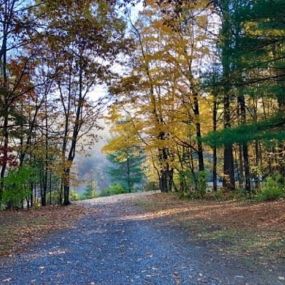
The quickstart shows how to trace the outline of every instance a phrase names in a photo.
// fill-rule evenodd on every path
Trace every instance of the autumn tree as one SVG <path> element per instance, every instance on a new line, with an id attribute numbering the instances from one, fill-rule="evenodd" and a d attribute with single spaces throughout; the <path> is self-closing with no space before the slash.
<path id="1" fill-rule="evenodd" d="M 68 1 L 48 1 L 43 8 L 47 17 L 48 47 L 53 55 L 57 74 L 56 85 L 62 112 L 61 119 L 64 121 L 61 127 L 62 131 L 62 146 L 64 203 L 65 205 L 69 205 L 70 172 L 75 157 L 78 140 L 84 135 L 95 129 L 97 120 L 102 103 L 100 100 L 96 102 L 89 95 L 94 86 L 107 80 L 112 76 L 111 66 L 117 55 L 125 49 L 127 44 L 124 40 L 124 35 L 125 23 L 116 13 L 114 5 L 108 3 L 108 1 L 85 1 L 81 3 L 71 3 Z"/>
<path id="2" fill-rule="evenodd" d="M 1 143 L 1 171 L 0 176 L 1 180 L 0 191 L 0 202 L 3 191 L 4 184 L 4 179 L 8 165 L 11 161 L 11 155 L 10 153 L 13 148 L 10 144 L 10 129 L 14 127 L 22 119 L 16 104 L 23 99 L 23 96 L 30 94 L 33 89 L 33 85 L 29 79 L 28 70 L 33 68 L 33 54 L 27 55 L 24 52 L 24 47 L 31 43 L 32 36 L 36 26 L 36 22 L 30 12 L 34 4 L 28 2 L 23 3 L 17 0 L 3 0 L 0 4 L 0 67 L 1 71 L 0 76 L 0 109 Z"/>
<path id="3" fill-rule="evenodd" d="M 1 106 L 0 112 L 1 134 L 0 156 L 1 164 L 1 184 L 0 197 L 2 195 L 7 167 L 25 167 L 25 165 L 37 165 L 40 170 L 40 183 L 34 183 L 31 187 L 31 200 L 29 204 L 33 204 L 33 193 L 38 194 L 38 186 L 40 190 L 41 205 L 47 205 L 47 187 L 51 195 L 52 181 L 57 175 L 61 175 L 64 191 L 64 204 L 69 204 L 69 196 L 70 172 L 78 145 L 78 141 L 88 135 L 89 140 L 97 135 L 93 132 L 98 128 L 97 120 L 104 105 L 103 99 L 91 98 L 90 93 L 97 84 L 105 83 L 113 77 L 111 67 L 116 59 L 118 54 L 127 50 L 129 42 L 124 39 L 125 22 L 117 13 L 117 1 L 83 1 L 79 3 L 71 3 L 67 1 L 25 2 L 15 1 L 2 1 L 0 10 L 1 28 L 1 92 L 0 96 Z M 60 147 L 62 154 L 57 153 Z"/>
<path id="4" fill-rule="evenodd" d="M 122 94 L 121 99 L 124 104 L 130 104 L 130 108 L 134 110 L 133 119 L 141 126 L 140 137 L 148 150 L 152 147 L 152 152 L 158 154 L 155 160 L 160 173 L 159 178 L 162 192 L 172 191 L 174 171 L 186 171 L 190 169 L 192 174 L 195 178 L 197 173 L 205 171 L 204 152 L 201 138 L 202 136 L 201 103 L 204 109 L 207 104 L 203 97 L 203 92 L 199 79 L 199 66 L 207 58 L 209 51 L 205 46 L 208 40 L 208 36 L 206 32 L 208 24 L 208 12 L 206 8 L 206 1 L 198 5 L 188 3 L 183 11 L 172 19 L 167 12 L 171 9 L 171 4 L 167 3 L 158 4 L 154 1 L 146 1 L 147 6 L 141 14 L 137 22 L 131 25 L 137 48 L 133 61 L 132 70 L 129 77 L 124 79 L 113 89 L 114 93 Z M 185 164 L 184 160 L 186 156 L 191 159 Z M 191 158 L 198 156 L 197 168 L 195 160 Z"/>

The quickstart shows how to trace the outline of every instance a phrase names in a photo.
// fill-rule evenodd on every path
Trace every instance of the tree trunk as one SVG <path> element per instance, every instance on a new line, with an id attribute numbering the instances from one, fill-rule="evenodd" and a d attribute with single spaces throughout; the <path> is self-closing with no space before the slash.
<path id="1" fill-rule="evenodd" d="M 128 158 L 127 156 L 127 180 L 128 188 L 128 192 L 131 193 L 131 188 L 130 173 L 130 160 L 128 155 L 127 153 Z"/>
<path id="2" fill-rule="evenodd" d="M 239 176 L 238 174 L 239 180 L 239 187 L 242 189 L 244 186 L 244 171 L 243 154 L 243 147 L 240 143 L 238 146 L 239 165 Z"/>
<path id="3" fill-rule="evenodd" d="M 42 206 L 46 206 L 46 197 L 47 189 L 46 185 L 47 187 L 46 182 L 46 178 L 47 177 L 43 177 L 43 184 L 41 196 L 41 204 Z M 43 175 L 45 176 L 45 174 Z"/>
<path id="4" fill-rule="evenodd" d="M 161 170 L 160 181 L 160 188 L 161 192 L 166 192 L 164 193 L 170 192 L 172 191 L 173 181 L 173 170 L 168 168 L 167 169 Z"/>
<path id="5" fill-rule="evenodd" d="M 14 2 L 11 3 L 11 7 L 9 7 L 7 1 L 4 8 L 5 12 L 4 20 L 2 23 L 3 27 L 2 28 L 2 44 L 0 56 L 0 64 L 2 76 L 2 81 L 4 92 L 0 95 L 4 96 L 3 100 L 4 104 L 3 108 L 4 116 L 3 121 L 4 119 L 3 128 L 3 141 L 4 139 L 3 148 L 3 161 L 1 169 L 0 178 L 0 203 L 1 205 L 3 195 L 4 187 L 4 179 L 7 166 L 8 152 L 9 133 L 8 130 L 9 113 L 8 100 L 8 88 L 7 65 L 7 43 L 8 39 L 9 27 L 12 22 L 8 20 L 11 15 L 14 8 Z"/>
<path id="6" fill-rule="evenodd" d="M 68 168 L 67 167 L 64 171 L 64 176 L 65 174 L 64 181 L 64 190 L 63 197 L 64 195 L 63 200 L 63 205 L 68 206 L 66 205 L 70 205 L 69 195 L 70 191 L 70 169 Z"/>
<path id="7" fill-rule="evenodd" d="M 167 175 L 165 170 L 161 170 L 160 178 L 159 185 L 160 183 L 160 188 L 161 192 L 168 192 L 166 180 L 166 175 Z"/>
<path id="8" fill-rule="evenodd" d="M 230 190 L 234 190 L 235 188 L 234 166 L 233 155 L 232 144 L 228 146 L 225 146 L 224 151 L 224 170 L 223 187 L 226 189 Z"/>
<path id="9" fill-rule="evenodd" d="M 243 146 L 243 157 L 244 163 L 245 179 L 245 187 L 246 191 L 251 192 L 250 174 L 250 172 L 249 158 L 248 151 L 248 147 L 246 143 L 244 143 Z"/>
<path id="10" fill-rule="evenodd" d="M 223 186 L 224 188 L 230 190 L 234 190 L 235 188 L 235 182 L 234 163 L 233 152 L 233 148 L 232 144 L 226 144 L 224 148 L 224 166 L 223 171 L 224 169 Z M 230 102 L 229 89 L 225 89 L 224 100 L 224 128 L 230 128 L 231 126 L 230 106 Z"/>
<path id="11" fill-rule="evenodd" d="M 255 165 L 257 169 L 258 169 L 260 165 L 261 159 L 259 148 L 259 143 L 256 139 L 255 144 Z M 255 188 L 258 189 L 259 189 L 260 186 L 259 173 L 256 173 L 255 176 Z"/>
<path id="12" fill-rule="evenodd" d="M 34 204 L 34 185 L 32 182 L 30 186 L 31 186 L 30 204 L 32 208 Z"/>
<path id="13" fill-rule="evenodd" d="M 60 187 L 59 197 L 58 200 L 59 198 L 58 204 L 61 205 L 62 205 L 63 199 L 64 186 L 64 182 L 62 178 L 61 180 Z"/>
<path id="14" fill-rule="evenodd" d="M 246 142 L 242 144 L 243 162 L 245 178 L 245 187 L 246 191 L 251 192 L 250 173 L 250 168 L 248 150 L 248 146 Z M 242 90 L 241 89 L 238 98 L 240 110 L 241 122 L 242 124 L 246 124 L 246 108 L 244 95 Z"/>
<path id="15" fill-rule="evenodd" d="M 231 128 L 231 121 L 230 98 L 230 76 L 231 68 L 230 66 L 231 62 L 230 58 L 231 42 L 232 35 L 231 31 L 230 6 L 230 1 L 226 0 L 221 2 L 221 6 L 223 14 L 222 31 L 223 42 L 222 51 L 223 80 L 224 80 L 223 100 L 224 110 L 224 128 Z M 235 188 L 234 158 L 233 157 L 233 148 L 232 144 L 224 146 L 224 169 L 223 186 L 225 189 L 234 190 Z"/>
<path id="16" fill-rule="evenodd" d="M 215 145 L 213 148 L 213 184 L 213 191 L 215 191 L 216 192 L 218 188 L 217 185 L 217 149 Z M 213 131 L 216 132 L 217 128 L 217 109 L 218 107 L 217 102 L 217 98 L 216 94 L 214 94 L 213 117 Z"/>
<path id="17" fill-rule="evenodd" d="M 6 108 L 4 116 L 3 133 L 3 141 L 4 139 L 3 148 L 3 161 L 1 169 L 0 178 L 0 204 L 2 201 L 3 194 L 4 188 L 4 179 L 8 161 L 8 145 L 9 141 L 8 122 L 8 111 Z"/>
<path id="18" fill-rule="evenodd" d="M 52 173 L 50 170 L 49 177 L 49 196 L 50 194 L 49 199 L 49 204 L 52 205 Z"/>
<path id="19" fill-rule="evenodd" d="M 49 141 L 48 132 L 48 123 L 47 104 L 47 93 L 45 96 L 45 153 L 44 170 L 43 189 L 42 202 L 42 206 L 46 206 L 47 202 L 47 198 L 48 182 L 48 145 Z"/>
<path id="20" fill-rule="evenodd" d="M 198 97 L 197 93 L 194 97 L 194 111 L 195 117 L 196 133 L 197 145 L 198 155 L 199 171 L 203 171 L 205 170 L 204 166 L 203 147 L 201 139 L 202 135 L 201 134 L 200 113 L 199 106 Z"/>

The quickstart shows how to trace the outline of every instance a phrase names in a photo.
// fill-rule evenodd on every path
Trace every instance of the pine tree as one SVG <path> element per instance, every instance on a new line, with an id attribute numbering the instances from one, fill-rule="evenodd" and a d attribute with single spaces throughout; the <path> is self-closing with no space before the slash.
<path id="1" fill-rule="evenodd" d="M 221 29 L 222 43 L 226 40 L 225 35 L 229 34 L 229 42 L 220 46 L 223 52 L 221 60 L 225 59 L 230 71 L 223 67 L 223 72 L 228 74 L 228 79 L 222 80 L 220 84 L 227 87 L 230 92 L 236 96 L 238 104 L 237 109 L 238 120 L 223 130 L 210 134 L 206 138 L 212 146 L 219 146 L 223 145 L 227 148 L 234 144 L 239 144 L 242 157 L 241 161 L 245 178 L 245 187 L 249 192 L 251 188 L 250 181 L 251 176 L 249 150 L 251 141 L 257 145 L 261 142 L 270 141 L 271 152 L 276 156 L 279 171 L 285 172 L 282 163 L 284 152 L 283 142 L 284 138 L 284 110 L 285 104 L 284 87 L 285 75 L 284 71 L 285 65 L 284 59 L 285 55 L 284 44 L 285 39 L 284 24 L 284 11 L 285 5 L 284 1 L 272 1 L 264 0 L 260 1 L 234 0 L 232 1 L 221 1 L 227 8 L 222 16 L 223 27 L 229 29 L 228 33 Z M 260 107 L 268 98 L 272 104 L 267 114 Z M 249 105 L 253 99 L 256 103 L 256 108 Z M 262 147 L 266 150 L 267 146 L 264 142 Z M 224 113 L 229 109 L 225 108 Z"/>
<path id="2" fill-rule="evenodd" d="M 143 165 L 145 160 L 145 156 L 142 150 L 137 147 L 128 147 L 130 148 L 125 148 L 109 154 L 108 153 L 107 158 L 111 163 L 108 170 L 111 177 L 112 182 L 120 184 L 129 192 L 133 192 L 138 188 L 143 189 L 143 183 L 145 179 L 145 173 L 144 175 Z"/>

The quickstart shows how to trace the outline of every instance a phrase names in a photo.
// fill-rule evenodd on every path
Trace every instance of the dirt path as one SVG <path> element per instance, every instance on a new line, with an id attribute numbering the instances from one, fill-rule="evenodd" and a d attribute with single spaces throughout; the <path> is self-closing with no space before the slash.
<path id="1" fill-rule="evenodd" d="M 85 284 L 108 285 L 126 285 L 130 284 L 141 285 L 171 285 L 225 284 L 284 284 L 284 280 L 278 280 L 278 276 L 272 272 L 242 264 L 237 260 L 223 259 L 209 252 L 203 247 L 189 243 L 189 237 L 182 231 L 174 227 L 168 227 L 168 218 L 154 218 L 144 214 L 142 210 L 137 208 L 136 202 L 143 194 L 123 195 L 113 197 L 96 199 L 83 203 L 82 206 L 98 209 L 85 217 L 72 229 L 66 230 L 53 234 L 30 248 L 26 252 L 13 257 L 0 259 L 0 284 Z"/>

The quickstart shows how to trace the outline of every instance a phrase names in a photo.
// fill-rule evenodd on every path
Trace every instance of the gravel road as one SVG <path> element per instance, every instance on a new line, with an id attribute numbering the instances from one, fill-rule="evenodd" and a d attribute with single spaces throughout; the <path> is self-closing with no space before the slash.
<path id="1" fill-rule="evenodd" d="M 20 253 L 15 256 L 0 259 L 0 284 L 78 284 L 113 285 L 164 285 L 235 284 L 251 285 L 256 284 L 285 284 L 283 280 L 279 280 L 279 276 L 272 272 L 253 268 L 233 259 L 224 259 L 207 251 L 206 247 L 189 242 L 189 238 L 182 230 L 168 226 L 167 218 L 154 219 L 142 213 L 141 209 L 137 208 L 134 202 L 144 194 L 130 194 L 113 197 L 95 199 L 82 203 L 82 207 L 94 207 L 97 211 L 92 211 L 71 229 L 61 231 L 50 235 L 37 244 L 30 246 L 24 253 Z"/>

